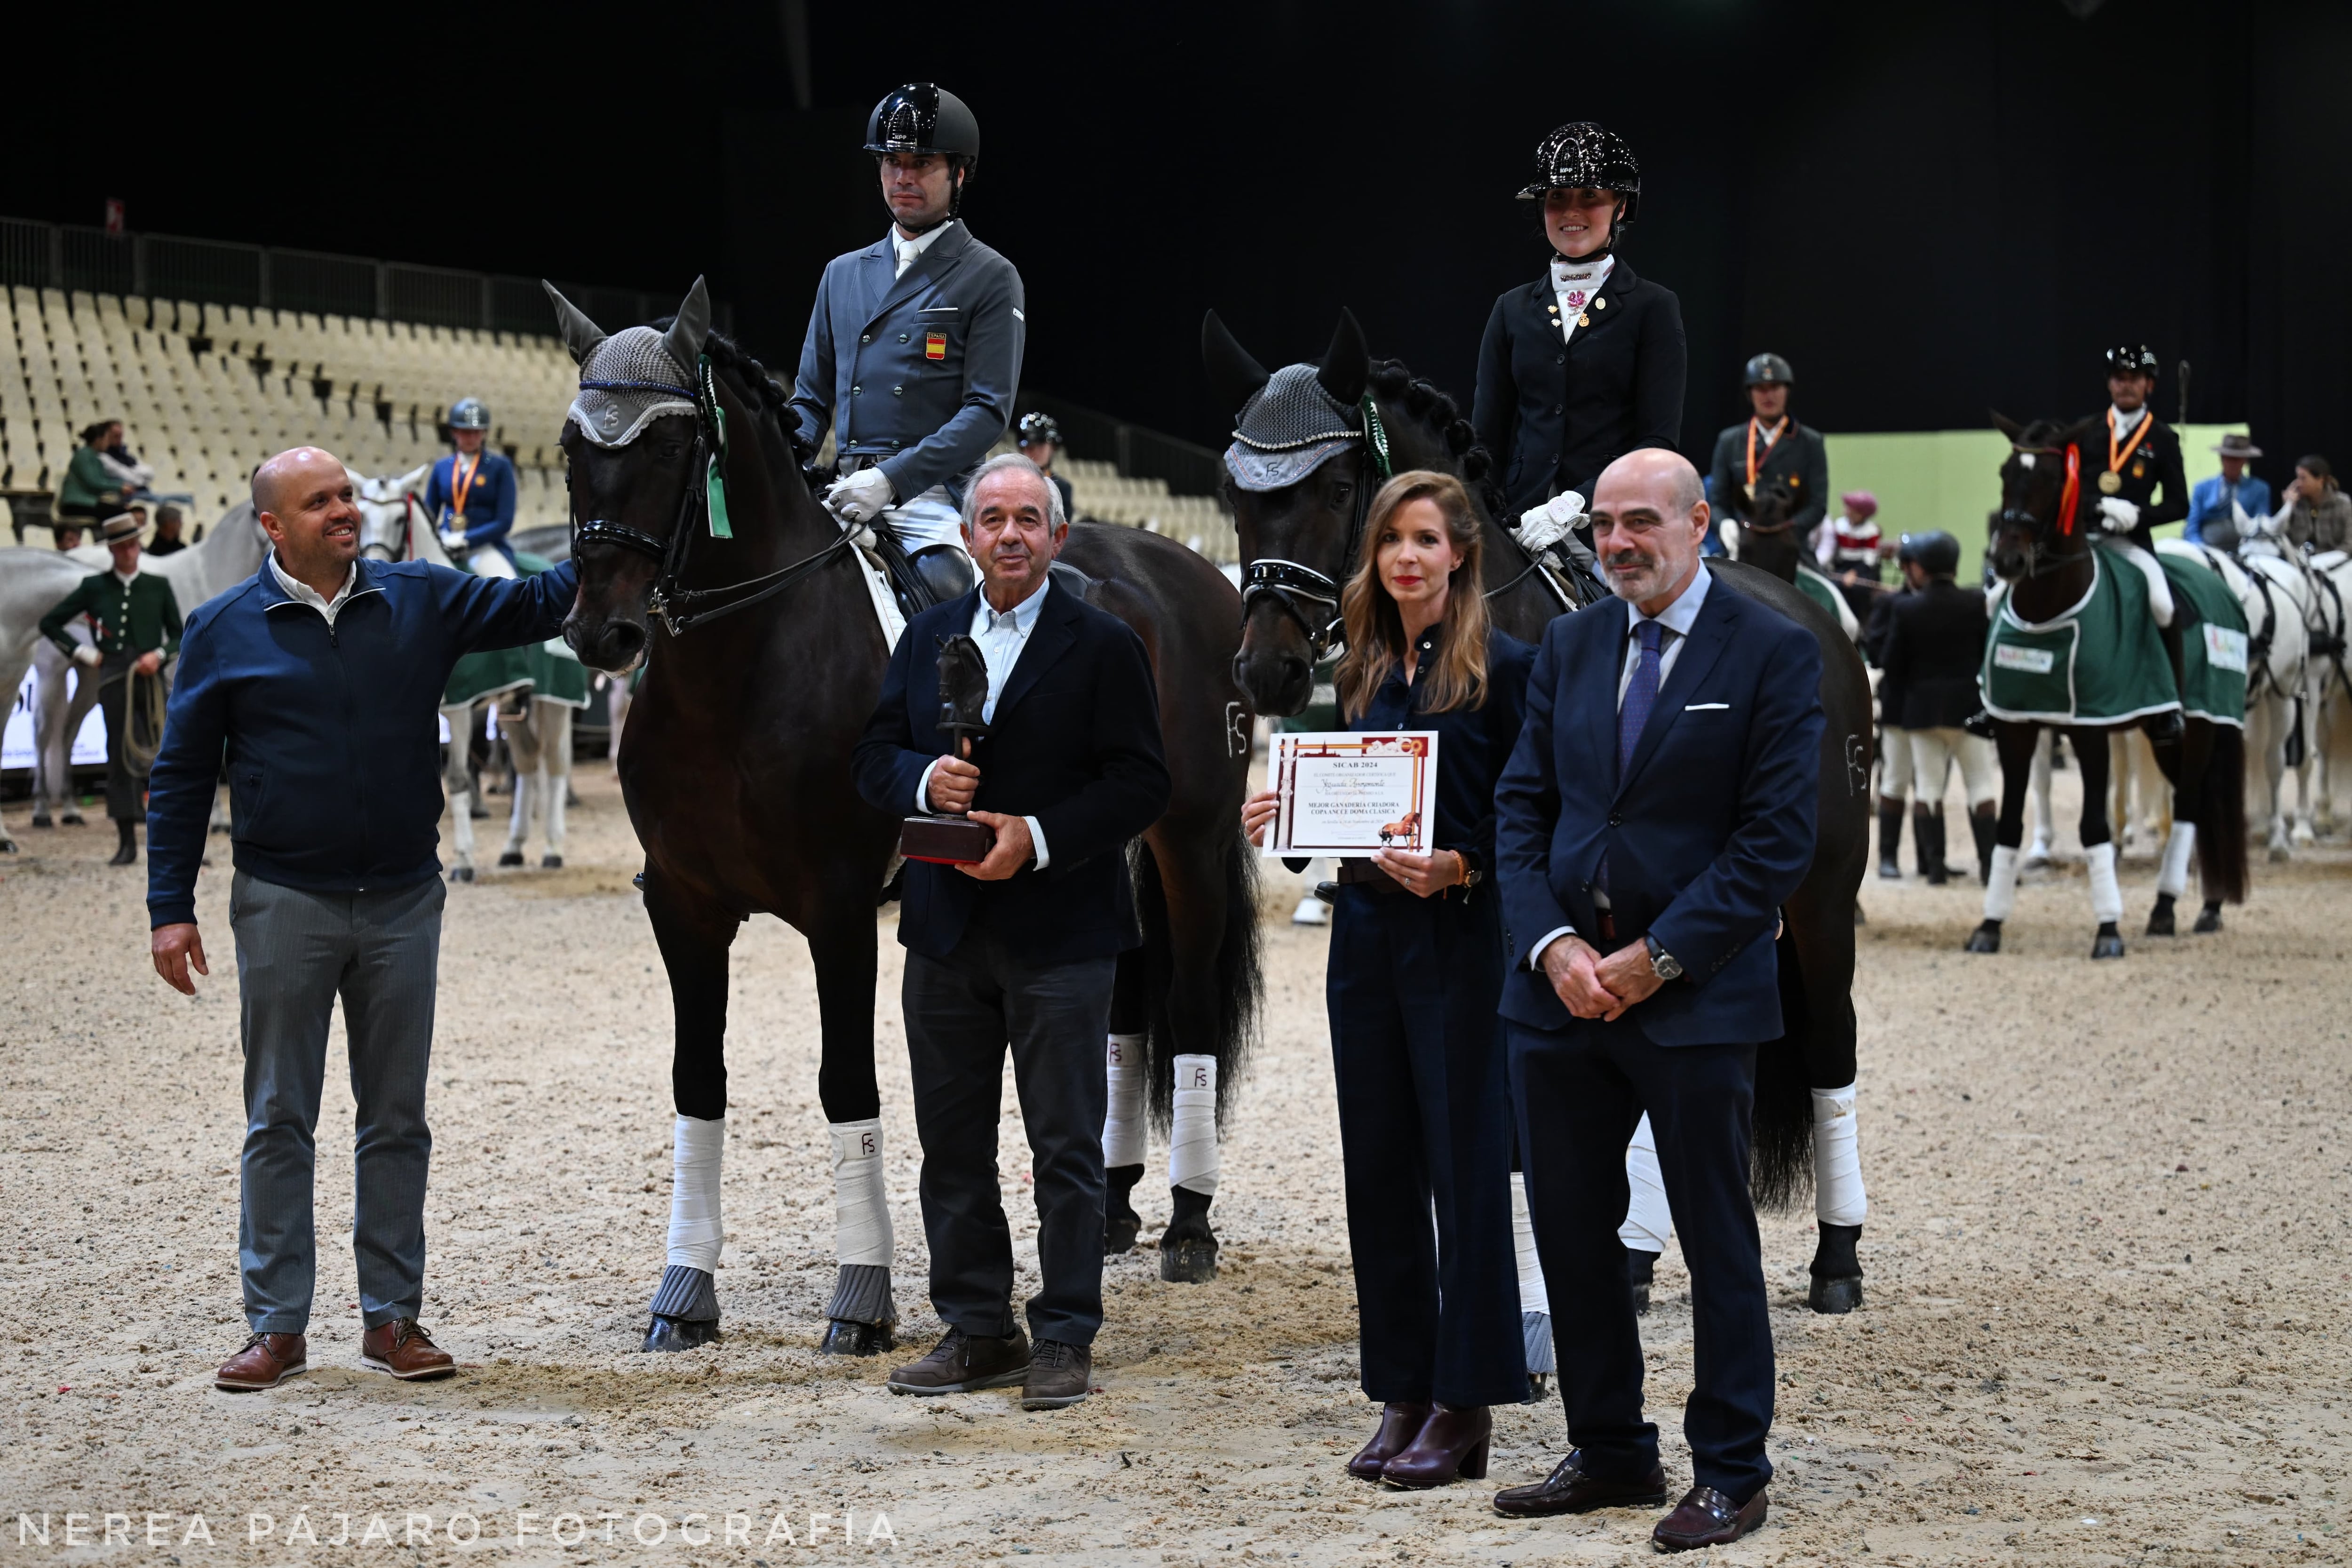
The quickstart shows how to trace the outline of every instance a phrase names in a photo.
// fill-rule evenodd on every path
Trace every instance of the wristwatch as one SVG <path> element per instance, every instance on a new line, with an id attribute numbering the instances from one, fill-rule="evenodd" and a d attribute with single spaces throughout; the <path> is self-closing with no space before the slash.
<path id="1" fill-rule="evenodd" d="M 1478 886 L 1484 880 L 1484 873 L 1477 857 L 1470 851 L 1456 849 L 1455 853 L 1462 865 L 1462 877 L 1458 885 L 1466 891 Z"/>
<path id="2" fill-rule="evenodd" d="M 1660 981 L 1672 981 L 1684 973 L 1684 966 L 1660 945 L 1654 936 L 1645 935 L 1644 944 L 1654 973 Z"/>

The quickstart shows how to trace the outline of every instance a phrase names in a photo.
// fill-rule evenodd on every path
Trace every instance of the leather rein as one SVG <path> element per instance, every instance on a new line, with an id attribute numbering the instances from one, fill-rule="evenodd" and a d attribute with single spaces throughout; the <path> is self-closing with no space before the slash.
<path id="1" fill-rule="evenodd" d="M 754 605 L 790 588 L 852 548 L 852 536 L 845 531 L 824 548 L 775 572 L 712 588 L 688 588 L 682 583 L 693 539 L 705 531 L 714 537 L 733 537 L 724 519 L 723 478 L 729 453 L 724 419 L 709 356 L 698 359 L 698 387 L 686 388 L 658 383 L 581 381 L 582 389 L 662 393 L 691 401 L 697 409 L 692 457 L 673 526 L 666 539 L 609 520 L 572 520 L 572 546 L 575 559 L 583 542 L 608 543 L 655 559 L 660 565 L 646 607 L 675 638 L 702 624 Z M 710 502 L 715 487 L 722 498 L 716 513 Z"/>

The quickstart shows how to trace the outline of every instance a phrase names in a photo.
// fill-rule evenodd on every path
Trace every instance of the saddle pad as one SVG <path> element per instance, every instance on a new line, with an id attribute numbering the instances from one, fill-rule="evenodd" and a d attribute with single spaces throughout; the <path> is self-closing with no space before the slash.
<path id="1" fill-rule="evenodd" d="M 2238 728 L 2243 726 L 2249 673 L 2249 625 L 2240 598 L 2222 574 L 2204 561 L 2167 551 L 2158 552 L 2178 605 L 2187 605 L 2194 616 L 2175 617 L 2183 629 L 2183 671 L 2180 695 L 2183 713 Z"/>
<path id="2" fill-rule="evenodd" d="M 2011 609 L 2011 590 L 2003 587 L 1980 668 L 1979 684 L 1987 712 L 2001 720 L 2054 724 L 2115 725 L 2180 706 L 2162 639 L 2148 608 L 2145 579 L 2127 564 L 2107 561 L 2105 550 L 2094 548 L 2094 584 L 2080 602 L 2059 616 L 2036 625 L 2021 621 Z"/>
<path id="3" fill-rule="evenodd" d="M 1801 561 L 1796 573 L 1795 584 L 1799 590 L 1813 600 L 1837 622 L 1850 641 L 1858 641 L 1862 628 L 1850 605 L 1833 580 Z"/>

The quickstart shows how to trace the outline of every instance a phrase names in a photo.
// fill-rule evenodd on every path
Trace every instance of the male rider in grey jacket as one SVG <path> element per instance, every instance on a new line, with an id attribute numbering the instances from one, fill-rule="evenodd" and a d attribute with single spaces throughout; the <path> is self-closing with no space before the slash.
<path id="1" fill-rule="evenodd" d="M 976 120 L 961 100 L 929 83 L 911 83 L 887 95 L 870 116 L 866 150 L 876 156 L 893 226 L 881 241 L 829 262 L 819 287 L 792 398 L 801 437 L 813 447 L 835 426 L 841 478 L 825 492 L 825 503 L 846 522 L 887 524 L 945 597 L 967 591 L 972 579 L 961 558 L 960 506 L 964 481 L 1007 429 L 1013 411 L 1025 334 L 1023 281 L 1010 261 L 975 238 L 956 214 L 980 147 Z M 959 553 L 923 561 L 925 552 L 944 547 Z M 935 569 L 951 561 L 957 569 L 941 578 Z"/>

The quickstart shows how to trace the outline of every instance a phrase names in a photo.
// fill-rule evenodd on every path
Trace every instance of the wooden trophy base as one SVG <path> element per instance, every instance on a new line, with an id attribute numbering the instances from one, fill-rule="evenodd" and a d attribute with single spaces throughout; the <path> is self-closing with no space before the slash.
<path id="1" fill-rule="evenodd" d="M 898 852 L 907 859 L 949 865 L 974 864 L 985 858 L 995 844 L 995 831 L 983 824 L 958 816 L 916 816 L 904 818 Z"/>

